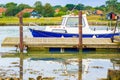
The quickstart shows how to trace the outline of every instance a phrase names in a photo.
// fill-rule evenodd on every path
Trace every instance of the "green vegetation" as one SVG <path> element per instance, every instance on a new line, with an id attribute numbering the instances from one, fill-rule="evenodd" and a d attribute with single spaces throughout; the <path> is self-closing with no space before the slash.
<path id="1" fill-rule="evenodd" d="M 97 51 L 86 52 L 88 53 L 84 52 L 82 54 L 81 50 L 79 53 L 70 53 L 72 52 L 68 53 L 69 52 L 61 53 L 56 52 L 52 53 L 47 51 L 49 50 L 47 50 L 41 49 L 43 50 L 35 51 L 37 50 L 33 51 L 28 51 L 28 53 L 24 53 L 24 57 L 27 58 L 31 57 L 36 58 L 92 58 L 99 59 L 97 58 L 107 59 L 105 58 L 109 59 L 116 58 L 120 58 L 120 55 L 118 50 L 112 49 L 106 50 L 102 49 L 98 49 Z M 2 57 L 19 57 L 19 53 L 15 54 L 7 54 Z"/>
<path id="2" fill-rule="evenodd" d="M 32 8 L 33 9 L 39 14 L 41 18 L 39 19 L 25 18 L 31 16 L 27 14 L 24 14 L 24 24 L 28 24 L 28 23 L 32 22 L 42 25 L 53 25 L 60 24 L 61 22 L 61 18 L 62 20 L 61 16 L 68 14 L 72 13 L 71 12 L 77 15 L 79 11 L 80 10 L 81 10 L 88 15 L 90 16 L 87 16 L 89 23 L 95 23 L 99 22 L 101 23 L 108 24 L 108 20 L 106 20 L 106 14 L 109 12 L 114 12 L 118 14 L 120 13 L 120 2 L 117 1 L 119 0 L 107 0 L 103 5 L 95 7 L 90 6 L 86 6 L 80 3 L 74 4 L 67 4 L 64 6 L 59 5 L 53 6 L 50 5 L 52 4 L 47 3 L 44 5 L 40 2 L 42 1 L 36 1 L 34 4 L 34 6 L 31 6 L 27 4 L 19 4 L 12 2 L 10 2 L 6 4 L 0 4 L 0 7 L 6 8 L 7 10 L 6 12 L 2 13 L 2 16 L 0 18 L 0 25 L 13 24 L 18 24 L 19 22 L 19 21 L 16 15 L 17 14 L 24 9 L 28 8 Z M 97 10 L 99 10 L 103 11 L 103 16 L 97 15 L 92 14 Z M 114 24 L 114 21 L 113 22 Z"/>
<path id="3" fill-rule="evenodd" d="M 36 11 L 42 16 L 47 17 L 52 17 L 57 15 L 58 16 L 62 16 L 62 15 L 71 13 L 71 11 L 76 14 L 78 14 L 79 10 L 87 11 L 89 14 L 93 14 L 95 12 L 93 11 L 99 10 L 103 11 L 104 15 L 106 15 L 106 13 L 110 12 L 114 12 L 119 14 L 120 12 L 120 2 L 117 1 L 119 0 L 107 0 L 103 5 L 95 7 L 89 6 L 85 6 L 85 5 L 80 3 L 74 4 L 70 3 L 72 4 L 67 4 L 64 6 L 59 5 L 53 6 L 51 4 L 47 3 L 44 5 L 40 2 L 42 1 L 36 1 L 34 4 L 34 6 L 31 6 L 27 4 L 19 4 L 12 2 L 10 2 L 6 4 L 0 4 L 0 8 L 1 7 L 7 8 L 7 10 L 5 14 L 5 16 L 14 16 L 19 12 L 26 8 L 32 8 Z"/>
<path id="4" fill-rule="evenodd" d="M 52 25 L 56 24 L 54 25 L 58 24 L 57 25 L 61 23 L 62 18 L 60 17 L 47 17 L 43 18 L 23 18 L 23 23 L 25 24 L 32 23 L 30 22 L 36 23 L 40 25 Z M 5 24 L 3 25 L 10 24 L 17 24 L 18 26 L 19 22 L 19 19 L 16 17 L 2 17 L 4 18 L 0 18 L 0 25 L 2 25 Z"/>
<path id="5" fill-rule="evenodd" d="M 27 12 L 23 14 L 23 17 L 26 18 L 30 17 L 30 13 Z"/>
<path id="6" fill-rule="evenodd" d="M 35 23 L 41 25 L 59 25 L 61 23 L 62 19 L 62 17 L 43 17 L 39 18 L 23 18 L 23 22 L 24 24 Z M 90 25 L 96 24 L 97 25 L 99 25 L 100 22 L 100 24 L 105 25 L 109 25 L 110 23 L 110 21 L 105 19 L 105 16 L 101 16 L 103 17 L 96 15 L 89 15 L 91 16 L 87 16 L 88 21 Z M 1 18 L 0 19 L 0 25 L 6 25 L 9 24 L 7 25 L 12 24 L 14 25 L 15 24 L 19 25 L 19 19 L 16 17 L 3 17 Z M 112 24 L 115 24 L 116 21 L 112 21 Z M 27 17 L 26 14 L 25 17 Z M 99 23 L 98 24 L 97 24 L 95 23 Z"/>
<path id="7" fill-rule="evenodd" d="M 83 54 L 83 55 L 75 53 L 71 54 L 73 53 L 58 53 L 60 54 L 56 53 L 38 53 L 40 54 L 36 53 L 31 53 L 29 54 L 24 54 L 24 58 L 31 58 L 29 57 L 36 58 L 81 58 L 79 59 L 84 58 L 88 58 L 101 59 L 99 58 L 105 59 L 118 58 L 120 57 L 120 54 L 109 54 L 109 57 L 108 54 Z M 19 57 L 19 53 L 17 54 L 7 54 L 2 57 Z"/>

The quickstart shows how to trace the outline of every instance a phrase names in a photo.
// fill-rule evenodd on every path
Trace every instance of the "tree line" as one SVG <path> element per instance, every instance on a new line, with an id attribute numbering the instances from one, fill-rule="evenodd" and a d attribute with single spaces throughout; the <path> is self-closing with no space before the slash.
<path id="1" fill-rule="evenodd" d="M 0 4 L 0 8 L 1 7 L 7 8 L 7 10 L 5 14 L 3 15 L 8 16 L 15 16 L 17 13 L 26 8 L 32 8 L 36 11 L 41 15 L 45 17 L 61 16 L 67 14 L 72 13 L 70 12 L 74 12 L 76 15 L 79 11 L 80 10 L 86 10 L 90 11 L 101 10 L 105 13 L 110 12 L 114 12 L 119 14 L 120 12 L 120 2 L 117 1 L 119 0 L 107 0 L 103 5 L 95 7 L 89 6 L 85 6 L 85 5 L 80 3 L 76 5 L 74 4 L 67 4 L 64 6 L 59 5 L 53 6 L 49 3 L 47 3 L 44 5 L 40 2 L 42 1 L 36 1 L 34 4 L 34 6 L 31 6 L 27 4 L 19 4 L 12 2 L 10 2 L 6 4 Z M 58 9 L 58 10 L 56 13 L 55 10 L 56 10 Z"/>

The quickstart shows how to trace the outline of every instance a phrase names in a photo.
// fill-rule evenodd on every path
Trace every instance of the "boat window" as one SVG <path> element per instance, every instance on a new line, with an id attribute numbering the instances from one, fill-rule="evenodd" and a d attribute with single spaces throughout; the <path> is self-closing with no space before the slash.
<path id="1" fill-rule="evenodd" d="M 62 29 L 52 29 L 52 32 L 63 33 L 67 33 L 67 31 Z"/>
<path id="2" fill-rule="evenodd" d="M 79 22 L 78 17 L 69 17 L 66 23 L 66 26 L 69 27 L 78 27 Z M 85 25 L 85 23 L 83 19 L 82 18 L 82 22 L 83 28 Z"/>

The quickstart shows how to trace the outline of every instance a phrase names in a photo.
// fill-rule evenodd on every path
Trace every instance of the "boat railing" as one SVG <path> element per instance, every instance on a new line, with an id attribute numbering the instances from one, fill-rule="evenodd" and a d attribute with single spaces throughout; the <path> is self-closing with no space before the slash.
<path id="1" fill-rule="evenodd" d="M 34 23 L 29 23 L 28 30 L 30 28 L 36 30 L 45 30 L 46 27 L 44 26 L 39 26 L 38 24 Z"/>

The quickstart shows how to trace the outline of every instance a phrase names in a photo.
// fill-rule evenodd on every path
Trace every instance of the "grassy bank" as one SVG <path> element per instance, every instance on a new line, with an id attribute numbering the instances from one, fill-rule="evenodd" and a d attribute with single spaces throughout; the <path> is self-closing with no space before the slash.
<path id="1" fill-rule="evenodd" d="M 41 25 L 56 25 L 61 23 L 62 18 L 60 17 L 48 17 L 44 18 L 23 18 L 23 22 L 26 26 L 27 25 L 30 23 L 35 23 Z M 16 17 L 3 17 L 5 18 L 0 18 L 0 25 L 19 25 L 19 19 Z"/>
<path id="2" fill-rule="evenodd" d="M 23 18 L 23 21 L 25 25 L 28 25 L 30 23 L 35 23 L 39 25 L 59 25 L 61 23 L 62 19 L 62 17 L 45 17 L 41 18 Z M 94 15 L 90 16 L 87 16 L 88 21 L 90 25 L 109 25 L 110 21 L 106 20 L 105 19 L 105 18 L 100 16 Z M 0 25 L 19 25 L 19 19 L 16 17 L 2 17 L 4 18 L 0 18 Z M 113 24 L 116 22 L 114 21 L 111 23 Z"/>
<path id="3" fill-rule="evenodd" d="M 105 25 L 110 26 L 110 25 L 114 26 L 116 22 L 116 20 L 111 20 L 113 21 L 109 20 L 106 20 L 105 16 L 93 15 L 89 15 L 91 16 L 87 16 L 87 18 L 90 26 L 91 25 Z"/>

